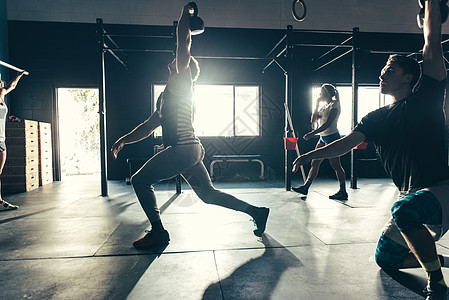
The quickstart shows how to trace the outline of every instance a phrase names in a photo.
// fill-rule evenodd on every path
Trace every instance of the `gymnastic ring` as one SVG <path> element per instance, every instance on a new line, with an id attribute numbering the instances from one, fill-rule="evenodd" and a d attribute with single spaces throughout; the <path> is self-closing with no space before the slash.
<path id="1" fill-rule="evenodd" d="M 307 10 L 305 2 L 302 0 L 293 0 L 292 7 L 292 13 L 294 18 L 298 21 L 302 21 L 305 19 L 307 12 Z M 303 9 L 303 13 L 300 17 L 296 12 L 296 3 L 300 2 L 298 3 L 300 3 Z"/>

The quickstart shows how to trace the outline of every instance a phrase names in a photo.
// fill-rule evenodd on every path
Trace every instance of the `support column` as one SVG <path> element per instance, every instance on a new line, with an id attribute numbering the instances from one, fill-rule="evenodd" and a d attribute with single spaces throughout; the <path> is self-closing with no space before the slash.
<path id="1" fill-rule="evenodd" d="M 9 62 L 8 47 L 8 34 L 7 11 L 7 1 L 5 0 L 0 0 L 0 60 L 4 61 L 5 62 Z M 4 81 L 8 82 L 9 80 L 9 69 L 6 68 L 2 66 L 0 66 L 0 71 L 2 78 L 0 78 Z"/>
<path id="2" fill-rule="evenodd" d="M 293 57 L 293 50 L 294 46 L 291 44 L 293 29 L 292 25 L 287 25 L 286 42 L 286 49 L 287 65 L 285 75 L 285 104 L 288 109 L 292 115 L 292 101 L 293 87 L 292 83 Z M 292 155 L 292 151 L 284 149 L 285 167 L 285 187 L 288 192 L 291 188 L 292 164 L 293 160 Z M 285 130 L 284 137 L 288 137 L 289 131 L 289 125 L 288 121 L 287 112 L 285 109 L 285 120 L 284 118 Z"/>
<path id="3" fill-rule="evenodd" d="M 106 112 L 105 105 L 106 101 L 105 94 L 105 64 L 104 57 L 105 59 L 104 42 L 104 34 L 103 23 L 102 19 L 97 19 L 97 36 L 98 40 L 97 51 L 99 58 L 99 74 L 98 78 L 99 82 L 99 105 L 100 139 L 100 151 L 101 173 L 101 196 L 108 196 L 107 173 L 107 167 L 106 132 Z"/>
<path id="4" fill-rule="evenodd" d="M 359 50 L 358 41 L 359 28 L 355 27 L 357 28 L 353 28 L 353 40 L 352 63 L 352 123 L 351 130 L 357 125 L 358 121 L 358 83 L 359 85 L 358 54 Z M 353 149 L 351 151 L 351 180 L 350 187 L 353 189 L 357 189 L 357 151 Z"/>

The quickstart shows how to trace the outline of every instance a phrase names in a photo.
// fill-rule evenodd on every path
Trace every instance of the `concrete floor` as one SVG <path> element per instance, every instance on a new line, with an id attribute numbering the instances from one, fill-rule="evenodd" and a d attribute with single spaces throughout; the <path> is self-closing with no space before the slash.
<path id="1" fill-rule="evenodd" d="M 164 223 L 171 236 L 171 242 L 166 248 L 140 252 L 132 247 L 132 242 L 143 235 L 149 224 L 134 195 L 132 187 L 122 182 L 109 182 L 109 197 L 100 197 L 100 180 L 84 177 L 51 184 L 30 192 L 4 197 L 9 202 L 20 205 L 20 210 L 0 213 L 1 230 L 0 241 L 1 264 L 0 273 L 0 299 L 262 299 L 422 299 L 420 292 L 426 281 L 423 270 L 415 269 L 388 275 L 379 269 L 373 260 L 373 255 L 380 230 L 389 217 L 389 209 L 396 196 L 395 187 L 386 179 L 359 179 L 359 190 L 348 190 L 350 199 L 346 203 L 330 200 L 326 197 L 337 190 L 336 180 L 316 180 L 306 200 L 301 200 L 298 194 L 285 191 L 282 181 L 266 181 L 239 183 L 216 183 L 217 187 L 255 205 L 271 207 L 271 211 L 265 235 L 261 239 L 252 234 L 253 227 L 247 215 L 202 203 L 185 185 L 181 195 L 174 197 L 174 184 L 167 182 L 159 184 L 156 189 Z M 438 245 L 440 252 L 449 254 L 449 239 L 444 238 Z M 449 279 L 449 270 L 444 269 L 445 276 Z"/>

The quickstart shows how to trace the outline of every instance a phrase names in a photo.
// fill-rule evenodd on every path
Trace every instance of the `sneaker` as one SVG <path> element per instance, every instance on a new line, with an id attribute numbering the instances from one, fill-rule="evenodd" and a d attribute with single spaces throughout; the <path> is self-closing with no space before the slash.
<path id="1" fill-rule="evenodd" d="M 301 185 L 303 186 L 295 187 L 291 187 L 291 191 L 292 190 L 296 192 L 301 194 L 306 195 L 308 194 L 308 188 L 305 187 L 307 186 Z"/>
<path id="2" fill-rule="evenodd" d="M 442 300 L 447 298 L 445 296 L 447 291 L 447 286 L 436 283 L 434 284 L 430 283 L 429 283 L 423 291 L 424 295 L 426 296 L 426 300 Z"/>
<path id="3" fill-rule="evenodd" d="M 343 191 L 339 190 L 338 192 L 333 195 L 330 195 L 329 198 L 335 200 L 348 200 L 348 195 L 346 191 Z"/>
<path id="4" fill-rule="evenodd" d="M 256 236 L 261 237 L 266 228 L 266 225 L 269 213 L 269 208 L 263 207 L 261 207 L 259 212 L 257 215 L 258 216 L 253 217 L 253 221 L 255 228 L 253 232 Z"/>
<path id="5" fill-rule="evenodd" d="M 137 240 L 133 243 L 133 246 L 137 249 L 146 249 L 154 247 L 166 245 L 168 244 L 170 240 L 168 231 L 165 230 L 161 231 L 155 231 L 151 230 L 151 231 L 146 230 L 146 235 L 143 237 Z"/>
<path id="6" fill-rule="evenodd" d="M 11 204 L 3 200 L 0 203 L 0 211 L 4 211 L 18 209 L 19 207 L 19 206 Z"/>

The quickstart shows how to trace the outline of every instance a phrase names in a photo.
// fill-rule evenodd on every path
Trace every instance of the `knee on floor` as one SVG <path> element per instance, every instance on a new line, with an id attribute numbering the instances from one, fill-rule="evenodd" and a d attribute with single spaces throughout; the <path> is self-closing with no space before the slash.
<path id="1" fill-rule="evenodd" d="M 380 268 L 384 270 L 397 270 L 399 269 L 399 265 L 398 267 L 399 262 L 391 259 L 383 253 L 376 251 L 375 257 L 375 261 Z M 402 262 L 402 261 L 400 262 L 401 264 Z"/>
<path id="2" fill-rule="evenodd" d="M 375 256 L 375 261 L 378 265 L 380 267 L 385 270 L 395 270 L 399 269 L 403 266 L 405 257 L 409 251 L 409 250 L 396 242 L 392 240 L 383 234 L 382 234 L 377 245 Z"/>

